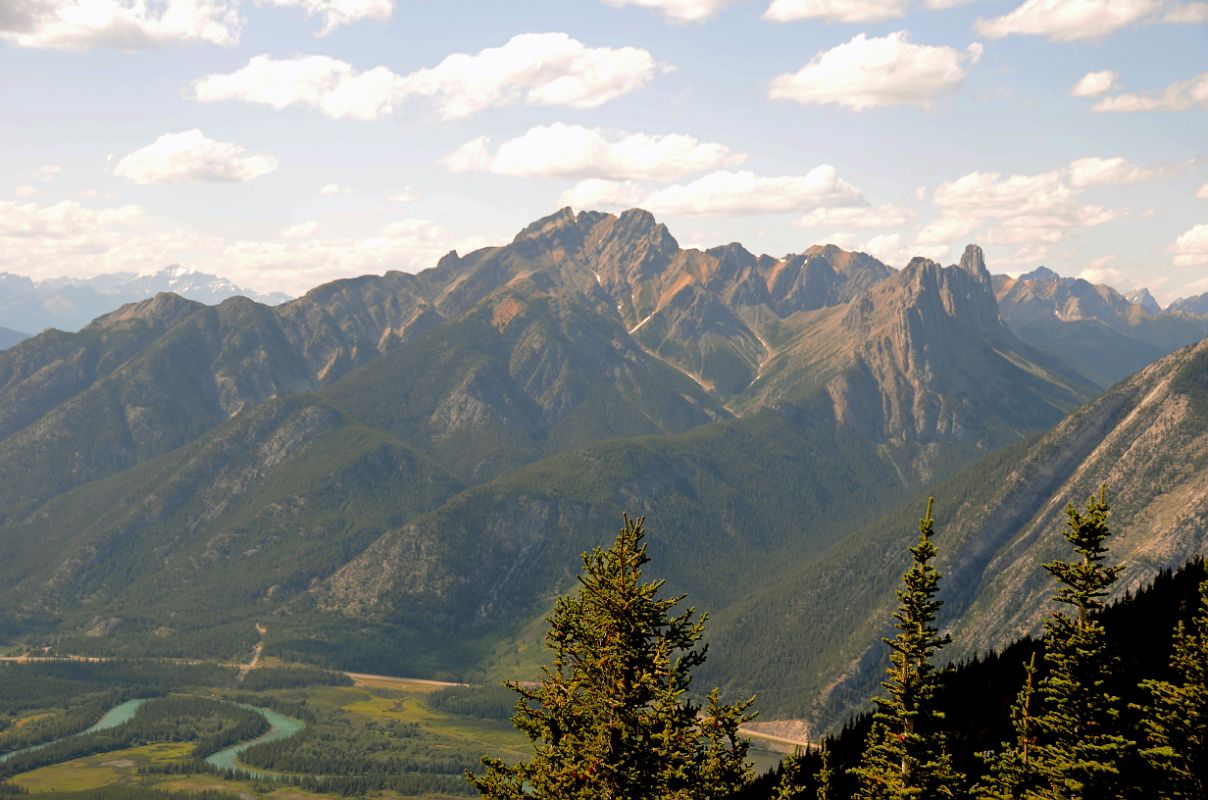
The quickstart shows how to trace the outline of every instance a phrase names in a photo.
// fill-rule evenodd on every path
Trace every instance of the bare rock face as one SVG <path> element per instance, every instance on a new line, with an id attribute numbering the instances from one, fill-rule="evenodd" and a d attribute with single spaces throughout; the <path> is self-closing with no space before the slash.
<path id="1" fill-rule="evenodd" d="M 975 244 L 969 244 L 964 251 L 959 263 L 960 268 L 970 274 L 980 283 L 988 287 L 992 284 L 991 276 L 986 266 L 983 250 Z"/>
<path id="2" fill-rule="evenodd" d="M 1141 288 L 1125 294 L 1125 299 L 1134 304 L 1139 306 L 1145 311 L 1152 315 L 1156 315 L 1162 313 L 1162 308 L 1147 288 Z"/>
<path id="3" fill-rule="evenodd" d="M 1061 535 L 1067 502 L 1079 505 L 1104 486 L 1112 512 L 1111 559 L 1126 566 L 1117 592 L 1135 589 L 1150 581 L 1158 569 L 1174 567 L 1208 550 L 1208 393 L 1208 340 L 1153 364 L 1059 424 L 987 488 L 989 492 L 957 510 L 954 535 L 963 542 L 952 558 L 952 577 L 969 603 L 957 626 L 965 653 L 999 644 L 1018 634 L 1035 632 L 1048 609 L 1052 587 L 1040 564 L 1063 555 L 1068 547 Z"/>

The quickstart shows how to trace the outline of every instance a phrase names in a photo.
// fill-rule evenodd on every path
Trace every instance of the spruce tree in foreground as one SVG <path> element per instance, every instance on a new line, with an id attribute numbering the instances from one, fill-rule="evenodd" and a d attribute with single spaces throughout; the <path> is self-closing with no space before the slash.
<path id="1" fill-rule="evenodd" d="M 1025 671 L 1025 682 L 1011 709 L 1011 718 L 1016 737 L 1015 743 L 1004 745 L 1004 750 L 992 761 L 989 778 L 984 786 L 978 787 L 977 796 L 985 800 L 1012 800 L 1031 796 L 1043 786 L 1034 762 L 1034 750 L 1036 743 L 1036 725 L 1034 717 L 1036 656 L 1033 652 Z"/>
<path id="2" fill-rule="evenodd" d="M 1159 797 L 1185 799 L 1208 797 L 1208 579 L 1200 584 L 1200 606 L 1193 622 L 1194 632 L 1188 632 L 1181 621 L 1176 629 L 1171 667 L 1179 682 L 1149 680 L 1142 683 L 1152 700 L 1144 710 L 1142 722 L 1148 745 L 1140 754 L 1152 768 Z"/>
<path id="3" fill-rule="evenodd" d="M 531 688 L 513 682 L 508 684 L 521 695 L 512 722 L 535 743 L 534 759 L 512 765 L 484 757 L 485 773 L 467 776 L 485 798 L 521 800 L 721 800 L 741 788 L 752 776 L 746 757 L 748 742 L 737 733 L 754 698 L 734 704 L 720 704 L 715 689 L 704 708 L 688 697 L 692 670 L 705 660 L 706 648 L 700 644 L 705 618 L 691 609 L 672 615 L 683 596 L 660 598 L 661 580 L 643 581 L 642 568 L 648 562 L 642 521 L 627 518 L 613 546 L 585 553 L 578 591 L 557 601 L 545 641 L 554 654 L 539 684 Z"/>
<path id="4" fill-rule="evenodd" d="M 909 549 L 914 561 L 902 577 L 902 588 L 898 591 L 899 607 L 894 615 L 899 633 L 892 639 L 884 640 L 891 650 L 887 679 L 882 684 L 889 696 L 875 698 L 876 709 L 871 730 L 859 766 L 853 770 L 860 783 L 856 798 L 871 800 L 909 798 L 942 798 L 962 796 L 959 787 L 962 778 L 952 767 L 942 726 L 943 714 L 936 708 L 935 695 L 939 683 L 933 662 L 937 650 L 949 642 L 948 636 L 940 636 L 934 622 L 942 601 L 936 599 L 940 576 L 931 562 L 938 553 L 932 539 L 932 500 L 928 501 L 926 516 L 919 523 L 919 542 Z"/>
<path id="5" fill-rule="evenodd" d="M 1107 691 L 1118 661 L 1109 651 L 1104 628 L 1098 617 L 1109 589 L 1119 575 L 1120 567 L 1106 565 L 1109 509 L 1102 489 L 1098 498 L 1091 496 L 1083 514 L 1069 504 L 1065 536 L 1081 559 L 1052 562 L 1043 566 L 1062 585 L 1054 599 L 1075 609 L 1074 615 L 1054 612 L 1045 622 L 1045 662 L 1049 672 L 1040 682 L 1036 696 L 1041 712 L 1020 711 L 1020 703 L 1033 703 L 1031 696 L 1021 693 L 1013 716 L 1032 720 L 1016 742 L 997 763 L 991 777 L 991 788 L 982 796 L 1052 800 L 1117 800 L 1128 795 L 1120 779 L 1120 767 L 1134 743 L 1124 737 L 1119 719 L 1120 699 Z"/>

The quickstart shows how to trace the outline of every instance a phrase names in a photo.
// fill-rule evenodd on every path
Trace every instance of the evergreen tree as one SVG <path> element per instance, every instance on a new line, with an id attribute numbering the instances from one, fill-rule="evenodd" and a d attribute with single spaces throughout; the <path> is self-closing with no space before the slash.
<path id="1" fill-rule="evenodd" d="M 1142 683 L 1152 699 L 1144 711 L 1142 722 L 1148 745 L 1140 754 L 1154 770 L 1160 797 L 1187 799 L 1208 797 L 1208 579 L 1200 584 L 1200 607 L 1193 622 L 1194 633 L 1188 632 L 1181 621 L 1174 633 L 1174 649 L 1170 666 L 1179 681 L 1149 680 Z"/>
<path id="2" fill-rule="evenodd" d="M 1105 631 L 1097 615 L 1121 568 L 1106 565 L 1109 509 L 1102 489 L 1098 498 L 1091 497 L 1083 514 L 1069 504 L 1065 536 L 1081 559 L 1044 564 L 1061 586 L 1054 599 L 1077 610 L 1073 616 L 1055 612 L 1045 622 L 1045 662 L 1049 673 L 1038 683 L 1039 714 L 1030 711 L 1031 692 L 1022 692 L 1014 713 L 1018 742 L 999 759 L 994 776 L 998 793 L 985 796 L 1055 800 L 1116 800 L 1127 794 L 1120 778 L 1120 767 L 1134 743 L 1123 736 L 1119 718 L 1119 699 L 1107 690 L 1118 661 L 1107 648 Z"/>
<path id="3" fill-rule="evenodd" d="M 769 800 L 816 800 L 819 782 L 823 777 L 823 772 L 827 771 L 829 755 L 823 749 L 820 765 L 818 759 L 804 750 L 799 746 L 782 760 L 779 770 L 779 779 Z M 825 777 L 829 781 L 829 773 Z"/>
<path id="4" fill-rule="evenodd" d="M 1039 772 L 1035 768 L 1033 749 L 1036 743 L 1036 726 L 1033 716 L 1033 707 L 1035 692 L 1036 654 L 1033 653 L 1025 669 L 1026 673 L 1025 683 L 1011 709 L 1011 718 L 1016 737 L 1014 744 L 1004 745 L 1004 749 L 991 764 L 990 774 L 985 784 L 978 787 L 977 796 L 986 800 L 1012 800 L 1029 796 L 1041 787 Z"/>
<path id="5" fill-rule="evenodd" d="M 705 618 L 691 609 L 672 615 L 683 596 L 660 598 L 661 580 L 643 581 L 642 568 L 648 561 L 642 520 L 626 518 L 615 543 L 606 550 L 598 548 L 583 555 L 583 570 L 576 593 L 558 599 L 545 640 L 553 655 L 538 686 L 530 688 L 514 682 L 508 685 L 520 694 L 513 723 L 535 743 L 534 759 L 513 765 L 484 757 L 485 773 L 467 775 L 483 797 L 540 800 L 719 800 L 739 790 L 753 775 L 746 760 L 747 742 L 738 736 L 738 726 L 753 717 L 747 712 L 754 698 L 730 705 L 720 703 L 715 689 L 703 710 L 689 696 L 692 670 L 705 661 L 706 647 L 700 644 Z"/>
<path id="6" fill-rule="evenodd" d="M 943 714 L 937 710 L 934 696 L 939 682 L 933 661 L 937 650 L 949 642 L 948 636 L 940 636 L 934 622 L 942 601 L 936 599 L 940 575 L 930 563 L 938 553 L 932 539 L 932 500 L 928 500 L 927 514 L 919 523 L 919 542 L 909 549 L 914 561 L 902 577 L 903 587 L 898 591 L 899 607 L 894 615 L 899 633 L 892 639 L 883 640 L 891 649 L 887 680 L 882 683 L 889 696 L 875 698 L 876 709 L 872 727 L 859 766 L 852 771 L 859 780 L 858 798 L 864 800 L 956 797 L 962 776 L 953 771 L 942 726 Z"/>
<path id="7" fill-rule="evenodd" d="M 831 749 L 824 743 L 821 752 L 821 765 L 817 777 L 817 783 L 816 800 L 834 800 L 832 785 L 833 772 L 831 765 Z"/>

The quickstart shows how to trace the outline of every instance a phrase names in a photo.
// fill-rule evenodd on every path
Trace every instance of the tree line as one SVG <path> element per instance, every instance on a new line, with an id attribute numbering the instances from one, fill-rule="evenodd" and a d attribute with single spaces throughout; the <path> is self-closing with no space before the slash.
<path id="1" fill-rule="evenodd" d="M 1122 569 L 1109 561 L 1109 507 L 1103 490 L 1080 510 L 1069 504 L 1064 532 L 1073 556 L 1043 565 L 1054 581 L 1056 610 L 1045 621 L 1042 641 L 1026 641 L 965 670 L 982 676 L 1021 671 L 1006 728 L 984 722 L 998 715 L 990 685 L 982 698 L 967 687 L 959 713 L 945 712 L 963 670 L 938 668 L 938 655 L 950 640 L 937 629 L 941 575 L 933 565 L 938 553 L 930 500 L 898 592 L 893 637 L 884 639 L 890 660 L 873 713 L 820 745 L 787 757 L 778 771 L 756 778 L 747 760 L 748 743 L 737 731 L 752 715 L 753 698 L 723 704 L 715 689 L 703 699 L 691 692 L 691 673 L 707 656 L 702 640 L 705 616 L 690 608 L 676 611 L 684 596 L 661 597 L 662 581 L 645 579 L 644 521 L 627 518 L 613 546 L 585 553 L 577 591 L 557 601 L 545 640 L 552 656 L 537 684 L 508 683 L 517 698 L 512 723 L 533 741 L 533 758 L 514 764 L 484 757 L 482 771 L 466 774 L 481 796 L 501 800 L 623 799 L 862 800 L 965 798 L 980 800 L 1109 800 L 1139 798 L 1208 798 L 1208 579 L 1200 581 L 1190 625 L 1180 621 L 1165 637 L 1171 652 L 1166 666 L 1129 686 L 1118 647 L 1104 624 L 1106 600 Z M 1012 666 L 1005 655 L 1026 656 Z"/>

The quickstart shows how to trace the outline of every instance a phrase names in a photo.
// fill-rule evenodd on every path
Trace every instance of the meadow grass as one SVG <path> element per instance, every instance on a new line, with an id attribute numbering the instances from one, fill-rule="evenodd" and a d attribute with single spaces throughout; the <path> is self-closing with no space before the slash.
<path id="1" fill-rule="evenodd" d="M 48 792 L 82 791 L 112 784 L 138 781 L 137 771 L 139 767 L 182 761 L 191 755 L 194 744 L 170 742 L 150 744 L 138 747 L 96 754 L 41 768 L 14 777 L 9 781 L 23 787 L 31 793 Z"/>

